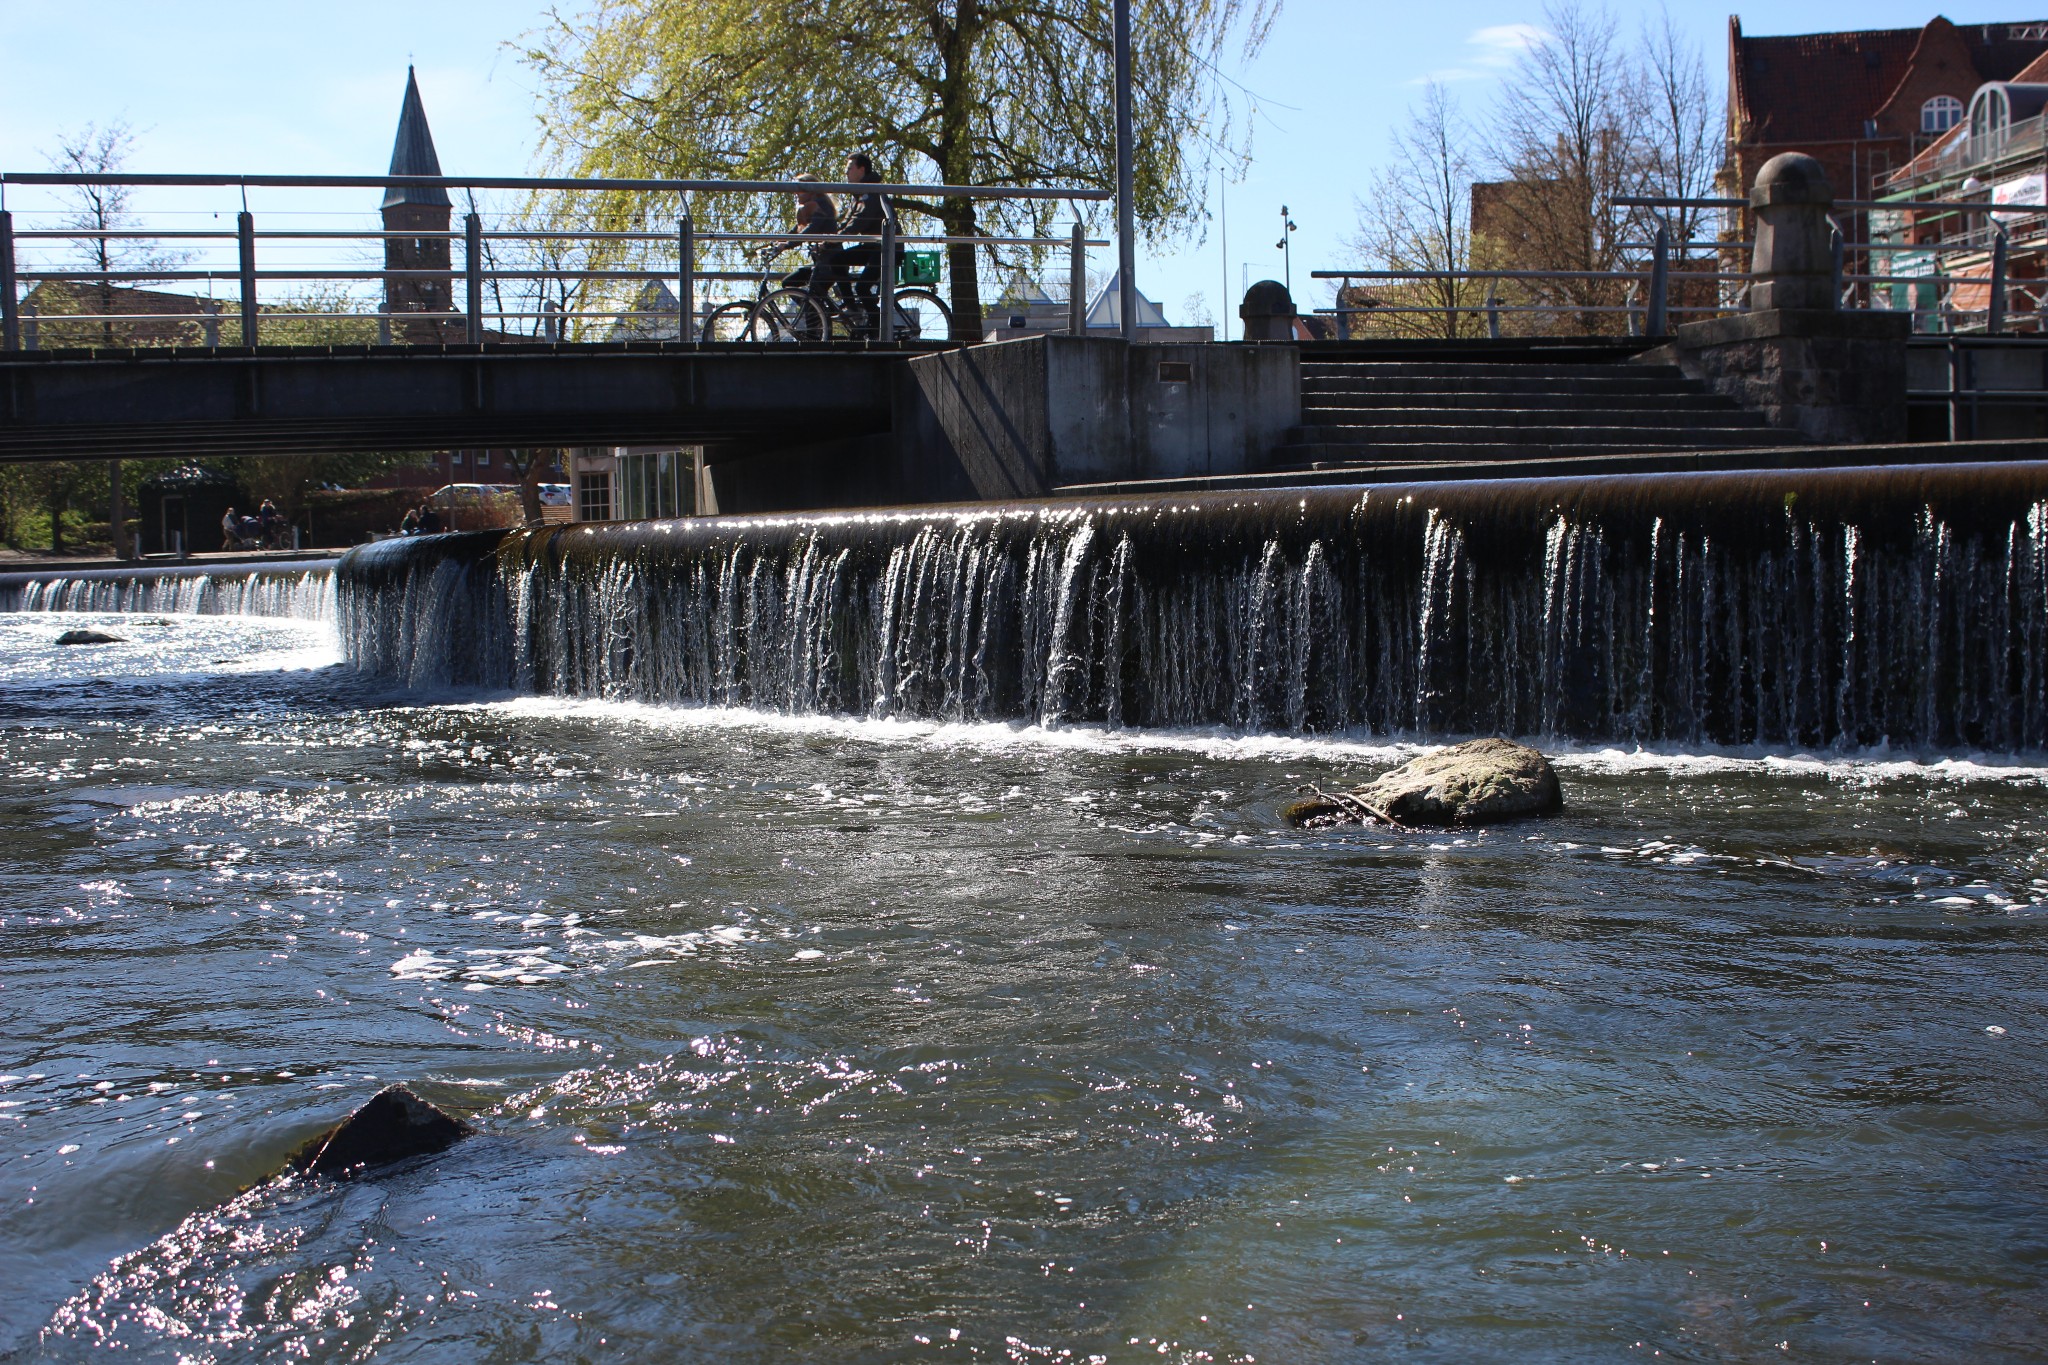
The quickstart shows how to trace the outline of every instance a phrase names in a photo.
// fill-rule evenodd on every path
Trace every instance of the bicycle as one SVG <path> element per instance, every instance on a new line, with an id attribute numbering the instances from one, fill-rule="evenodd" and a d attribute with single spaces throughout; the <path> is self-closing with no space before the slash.
<path id="1" fill-rule="evenodd" d="M 782 244 L 761 253 L 762 276 L 754 299 L 733 299 L 708 313 L 699 336 L 702 341 L 784 342 L 871 339 L 877 334 L 871 309 L 863 305 L 845 306 L 832 298 L 783 284 L 774 262 L 791 247 Z M 951 313 L 942 300 L 925 285 L 937 283 L 937 253 L 910 252 L 898 263 L 898 287 L 891 297 L 895 312 L 894 337 L 900 341 L 950 337 Z"/>

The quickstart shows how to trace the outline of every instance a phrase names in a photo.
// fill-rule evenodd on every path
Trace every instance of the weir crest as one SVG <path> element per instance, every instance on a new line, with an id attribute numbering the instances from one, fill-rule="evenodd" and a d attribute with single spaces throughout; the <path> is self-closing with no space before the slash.
<path id="1" fill-rule="evenodd" d="M 268 616 L 316 621 L 334 620 L 333 560 L 270 566 L 148 567 L 0 574 L 0 610 L 17 611 Z"/>
<path id="2" fill-rule="evenodd" d="M 1512 481 L 596 525 L 383 542 L 351 551 L 338 568 L 339 630 L 354 665 L 406 685 L 882 717 L 1425 735 L 1492 733 L 1576 739 L 1845 747 L 1886 745 L 2016 751 L 2048 746 L 2048 465 L 2005 465 Z"/>

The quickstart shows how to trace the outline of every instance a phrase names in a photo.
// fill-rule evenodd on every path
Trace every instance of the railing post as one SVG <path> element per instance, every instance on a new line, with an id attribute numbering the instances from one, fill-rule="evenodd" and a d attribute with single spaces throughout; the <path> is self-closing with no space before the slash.
<path id="1" fill-rule="evenodd" d="M 1070 257 L 1069 264 L 1069 332 L 1075 336 L 1086 336 L 1086 257 L 1084 225 L 1077 220 L 1072 226 L 1069 248 Z"/>
<path id="2" fill-rule="evenodd" d="M 1654 244 L 1647 318 L 1644 332 L 1651 337 L 1663 337 L 1669 334 L 1669 270 L 1670 236 L 1668 223 L 1660 220 Z"/>
<path id="3" fill-rule="evenodd" d="M 1990 283 L 1990 295 L 1986 326 L 1987 335 L 1999 335 L 2003 331 L 2006 313 L 2008 276 L 2008 234 L 2003 224 L 1996 224 L 1993 238 Z"/>
<path id="4" fill-rule="evenodd" d="M 258 344 L 258 309 L 256 280 L 255 233 L 252 214 L 245 209 L 238 214 L 237 225 L 242 333 L 241 345 L 253 348 Z"/>
<path id="5" fill-rule="evenodd" d="M 0 348 L 11 351 L 21 349 L 20 322 L 17 295 L 17 278 L 14 246 L 12 213 L 0 209 Z"/>
<path id="6" fill-rule="evenodd" d="M 1947 354 L 1949 377 L 1948 411 L 1949 439 L 1952 443 L 1961 440 L 1962 361 L 1960 347 L 1952 331 L 1947 340 Z"/>
<path id="7" fill-rule="evenodd" d="M 559 343 L 562 339 L 562 331 L 560 313 L 560 305 L 552 299 L 543 299 L 541 303 L 543 341 L 551 343 Z"/>
<path id="8" fill-rule="evenodd" d="M 202 305 L 203 315 L 201 320 L 202 336 L 206 345 L 210 348 L 218 348 L 220 344 L 219 309 L 218 303 L 212 300 L 206 300 Z"/>
<path id="9" fill-rule="evenodd" d="M 1135 282 L 1135 214 L 1133 76 L 1130 0 L 1114 0 L 1113 14 L 1114 108 L 1116 143 L 1119 308 L 1121 336 L 1127 342 L 1137 342 L 1138 291 Z"/>
<path id="10" fill-rule="evenodd" d="M 680 217 L 678 233 L 679 262 L 678 281 L 679 327 L 678 341 L 686 342 L 694 340 L 694 326 L 696 282 L 694 229 L 691 215 L 685 210 Z"/>
<path id="11" fill-rule="evenodd" d="M 1828 221 L 1830 229 L 1830 276 L 1831 306 L 1838 309 L 1842 306 L 1846 258 L 1846 238 L 1839 225 L 1830 217 Z"/>
<path id="12" fill-rule="evenodd" d="M 897 225 L 894 213 L 885 203 L 880 246 L 880 272 L 878 293 L 876 302 L 877 318 L 876 339 L 886 343 L 895 341 L 895 303 L 896 269 L 895 256 Z"/>
<path id="13" fill-rule="evenodd" d="M 471 211 L 465 219 L 466 341 L 478 345 L 483 339 L 482 304 L 482 244 L 480 215 Z"/>

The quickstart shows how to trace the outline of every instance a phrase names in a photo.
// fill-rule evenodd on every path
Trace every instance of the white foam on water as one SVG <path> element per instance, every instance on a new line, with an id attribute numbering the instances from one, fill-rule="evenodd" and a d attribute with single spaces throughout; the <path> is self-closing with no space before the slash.
<path id="1" fill-rule="evenodd" d="M 514 719 L 574 719 L 678 732 L 739 731 L 834 738 L 854 743 L 977 751 L 1063 750 L 1110 754 L 1183 753 L 1217 761 L 1314 761 L 1391 764 L 1448 747 L 1455 739 L 1358 735 L 1310 736 L 1213 730 L 1129 729 L 1009 722 L 966 722 L 792 714 L 747 708 L 686 706 L 545 696 L 522 696 L 489 700 L 450 700 L 435 709 L 469 710 Z M 1624 776 L 1638 772 L 1680 775 L 1803 776 L 1864 784 L 1900 780 L 2048 784 L 2048 755 L 1904 755 L 1890 749 L 1834 753 L 1776 753 L 1758 748 L 1719 750 L 1704 746 L 1575 746 L 1540 740 L 1538 744 L 1565 773 Z"/>

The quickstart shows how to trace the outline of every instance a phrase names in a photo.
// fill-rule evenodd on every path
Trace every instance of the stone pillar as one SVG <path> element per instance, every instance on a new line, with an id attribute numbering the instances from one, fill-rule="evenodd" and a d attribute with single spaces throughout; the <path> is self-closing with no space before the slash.
<path id="1" fill-rule="evenodd" d="M 1823 168 L 1817 160 L 1803 153 L 1783 153 L 1769 160 L 1760 171 L 1750 197 L 1756 221 L 1751 270 L 1750 310 L 1840 310 L 1834 287 L 1830 214 L 1834 200 Z"/>
<path id="2" fill-rule="evenodd" d="M 1668 343 L 1638 358 L 1645 363 L 1673 364 L 1786 431 L 1788 440 L 1831 444 L 1886 444 L 1906 439 L 1906 344 L 1911 325 L 1908 313 L 1879 310 L 1843 311 L 1834 289 L 1830 211 L 1834 199 L 1821 165 L 1805 153 L 1785 153 L 1771 159 L 1760 171 L 1750 200 L 1757 220 L 1748 313 L 1681 325 Z"/>
<path id="3" fill-rule="evenodd" d="M 1252 285 L 1246 294 L 1239 310 L 1244 326 L 1244 341 L 1294 341 L 1297 312 L 1290 294 L 1282 283 L 1270 280 L 1262 280 Z"/>

